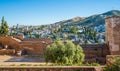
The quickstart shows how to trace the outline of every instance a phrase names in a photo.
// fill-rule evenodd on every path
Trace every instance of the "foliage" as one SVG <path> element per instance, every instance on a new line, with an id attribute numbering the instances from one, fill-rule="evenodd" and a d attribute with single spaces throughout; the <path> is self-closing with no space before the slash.
<path id="1" fill-rule="evenodd" d="M 44 54 L 45 56 L 46 62 L 50 62 L 48 61 L 55 63 L 59 65 L 65 64 L 69 64 L 67 65 L 72 64 L 79 64 L 77 63 L 81 64 L 82 64 L 82 63 L 84 60 L 84 56 L 82 48 L 78 45 L 74 45 L 71 41 L 66 41 L 65 43 L 59 40 L 56 41 L 50 46 L 51 45 L 47 46 L 46 50 Z"/>
<path id="2" fill-rule="evenodd" d="M 43 30 L 44 26 L 45 25 L 41 25 L 38 29 L 39 30 Z"/>
<path id="3" fill-rule="evenodd" d="M 110 65 L 111 66 L 106 66 L 105 71 L 120 71 L 120 57 L 118 57 L 113 60 L 115 60 L 114 64 Z"/>
<path id="4" fill-rule="evenodd" d="M 98 42 L 96 37 L 97 35 L 97 33 L 93 28 L 83 27 L 83 34 L 85 35 L 84 38 L 89 40 L 90 39 L 94 40 L 96 44 Z"/>
<path id="5" fill-rule="evenodd" d="M 83 64 L 83 66 L 100 66 L 100 64 L 96 63 L 87 63 Z"/>
<path id="6" fill-rule="evenodd" d="M 78 28 L 74 27 L 73 26 L 70 30 L 72 33 L 77 34 L 78 30 Z"/>
<path id="7" fill-rule="evenodd" d="M 54 35 L 50 36 L 52 39 L 52 40 L 56 40 L 57 38 L 57 36 L 53 34 Z"/>
<path id="8" fill-rule="evenodd" d="M 34 38 L 40 38 L 40 35 L 38 34 L 32 34 L 36 37 Z M 30 37 L 32 36 L 31 34 Z"/>
<path id="9" fill-rule="evenodd" d="M 7 21 L 4 20 L 4 15 L 2 18 L 2 22 L 0 28 L 0 35 L 8 35 L 9 30 L 8 29 Z"/>

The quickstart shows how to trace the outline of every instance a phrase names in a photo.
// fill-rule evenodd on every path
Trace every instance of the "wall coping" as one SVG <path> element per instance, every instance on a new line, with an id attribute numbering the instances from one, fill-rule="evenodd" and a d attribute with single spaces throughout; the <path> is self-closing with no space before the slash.
<path id="1" fill-rule="evenodd" d="M 94 68 L 101 67 L 102 68 L 106 66 L 0 66 L 0 68 Z"/>

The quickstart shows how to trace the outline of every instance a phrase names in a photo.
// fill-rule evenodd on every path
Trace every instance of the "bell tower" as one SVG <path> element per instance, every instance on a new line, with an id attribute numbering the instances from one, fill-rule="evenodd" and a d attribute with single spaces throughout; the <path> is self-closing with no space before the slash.
<path id="1" fill-rule="evenodd" d="M 105 19 L 106 25 L 106 42 L 109 47 L 109 48 L 111 55 L 120 55 L 120 16 L 112 16 L 114 17 L 109 17 Z"/>

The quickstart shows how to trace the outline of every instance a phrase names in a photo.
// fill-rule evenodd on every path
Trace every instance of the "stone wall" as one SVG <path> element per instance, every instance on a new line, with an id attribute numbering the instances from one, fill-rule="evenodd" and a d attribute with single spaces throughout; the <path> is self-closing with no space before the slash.
<path id="1" fill-rule="evenodd" d="M 90 63 L 92 62 L 96 62 L 101 64 L 105 64 L 106 62 L 106 56 L 110 54 L 109 49 L 109 47 L 105 44 L 89 44 L 85 45 L 79 45 L 83 48 L 84 52 L 86 61 Z"/>
<path id="2" fill-rule="evenodd" d="M 0 51 L 0 55 L 15 55 L 15 50 L 14 49 L 10 50 L 6 50 L 2 49 Z"/>
<path id="3" fill-rule="evenodd" d="M 12 36 L 0 36 L 0 42 L 2 45 L 4 49 L 6 44 L 8 47 L 11 47 L 15 49 L 19 49 L 20 48 L 19 45 L 19 41 L 15 40 Z"/>
<path id="4" fill-rule="evenodd" d="M 20 39 L 14 37 L 16 36 L 12 37 L 14 36 L 0 36 L 0 42 L 1 46 L 4 46 L 1 48 L 6 49 L 10 49 L 8 48 L 13 49 L 15 49 L 17 55 L 23 54 L 21 53 L 24 52 L 28 55 L 38 55 L 42 54 L 45 50 L 45 47 L 50 44 L 52 43 L 51 39 L 43 39 L 35 41 L 34 41 L 30 39 L 31 40 L 27 39 L 28 40 L 24 41 Z M 7 45 L 7 48 L 4 47 Z"/>
<path id="5" fill-rule="evenodd" d="M 30 67 L 31 66 L 25 67 L 27 66 L 20 67 L 16 66 L 18 67 L 0 67 L 0 71 L 103 71 L 103 69 L 102 68 L 104 67 L 101 67 L 97 66 L 98 67 L 94 66 L 40 66 L 36 67 L 38 66 Z"/>
<path id="6" fill-rule="evenodd" d="M 22 40 L 24 39 L 24 35 L 21 35 L 17 36 L 12 36 L 15 38 Z"/>
<path id="7" fill-rule="evenodd" d="M 112 55 L 116 55 L 119 54 L 120 56 L 120 17 L 116 16 L 114 17 L 110 17 L 105 20 L 106 22 L 106 43 L 109 45 L 110 51 Z"/>
<path id="8" fill-rule="evenodd" d="M 35 42 L 37 43 L 31 42 L 23 42 L 25 43 L 20 43 L 20 47 L 23 49 L 21 50 L 25 49 L 23 50 L 27 50 L 27 54 L 30 55 L 36 55 L 43 54 L 43 52 L 44 52 L 46 47 L 48 44 L 40 42 Z M 49 42 L 49 44 L 50 44 L 50 43 Z"/>
<path id="9" fill-rule="evenodd" d="M 8 45 L 8 48 L 6 48 L 10 50 L 9 48 L 12 47 L 10 48 L 15 49 L 15 54 L 18 55 L 22 55 L 20 54 L 25 55 L 39 55 L 43 54 L 43 53 L 45 50 L 47 45 L 49 45 L 53 42 L 49 40 L 51 39 L 36 39 L 38 40 L 34 39 L 25 39 L 21 40 L 14 38 L 16 37 L 6 36 L 0 36 L 0 43 L 3 45 Z M 91 63 L 92 62 L 96 62 L 105 64 L 106 60 L 106 55 L 107 55 L 111 54 L 109 52 L 109 47 L 105 44 L 89 44 L 87 45 L 79 45 L 83 48 L 85 55 L 85 57 L 86 61 Z M 13 54 L 12 52 L 10 55 Z M 1 54 L 3 54 L 2 52 Z"/>

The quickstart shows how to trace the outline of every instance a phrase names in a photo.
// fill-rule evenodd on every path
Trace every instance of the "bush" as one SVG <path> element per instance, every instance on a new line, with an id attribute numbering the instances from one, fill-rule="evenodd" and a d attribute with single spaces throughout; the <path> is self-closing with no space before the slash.
<path id="1" fill-rule="evenodd" d="M 112 60 L 114 60 L 114 64 L 107 66 L 106 66 L 104 70 L 107 71 L 120 71 L 120 57 L 115 58 Z"/>
<path id="2" fill-rule="evenodd" d="M 20 64 L 20 66 L 26 66 L 26 64 Z"/>
<path id="3" fill-rule="evenodd" d="M 87 63 L 83 64 L 83 66 L 100 66 L 100 64 L 96 63 Z"/>
<path id="4" fill-rule="evenodd" d="M 66 41 L 66 43 L 63 43 L 63 42 L 59 40 L 55 42 L 50 46 L 51 45 L 47 46 L 46 50 L 44 54 L 46 62 L 50 62 L 55 63 L 59 65 L 64 65 L 64 64 L 68 65 L 75 64 L 81 64 L 84 60 L 84 56 L 82 48 L 78 45 L 77 46 L 75 45 L 70 41 Z"/>

